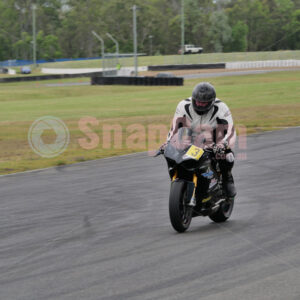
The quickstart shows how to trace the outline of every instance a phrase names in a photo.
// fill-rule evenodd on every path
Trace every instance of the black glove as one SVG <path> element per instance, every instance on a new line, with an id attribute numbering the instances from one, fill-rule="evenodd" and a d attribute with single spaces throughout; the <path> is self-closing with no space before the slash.
<path id="1" fill-rule="evenodd" d="M 227 148 L 228 150 L 228 142 L 226 141 L 224 142 L 223 142 L 215 144 L 213 149 L 216 157 L 218 159 L 225 159 L 226 153 Z"/>
<path id="2" fill-rule="evenodd" d="M 160 146 L 159 151 L 162 153 L 164 153 L 164 151 L 168 143 L 169 142 L 166 142 Z"/>

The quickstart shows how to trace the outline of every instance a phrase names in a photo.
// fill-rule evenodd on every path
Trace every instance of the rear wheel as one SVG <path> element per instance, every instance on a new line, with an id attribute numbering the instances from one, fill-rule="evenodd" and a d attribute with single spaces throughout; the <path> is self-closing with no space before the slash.
<path id="1" fill-rule="evenodd" d="M 173 227 L 176 231 L 181 233 L 185 231 L 189 228 L 191 222 L 192 216 L 192 208 L 186 205 L 185 205 L 187 194 L 187 190 L 186 185 L 184 181 L 173 181 L 171 185 L 170 195 L 169 200 L 169 214 L 171 223 Z"/>
<path id="2" fill-rule="evenodd" d="M 209 216 L 210 219 L 217 223 L 225 222 L 230 216 L 232 212 L 234 204 L 234 198 L 230 198 L 232 199 L 227 199 L 223 202 L 221 204 L 217 211 Z"/>

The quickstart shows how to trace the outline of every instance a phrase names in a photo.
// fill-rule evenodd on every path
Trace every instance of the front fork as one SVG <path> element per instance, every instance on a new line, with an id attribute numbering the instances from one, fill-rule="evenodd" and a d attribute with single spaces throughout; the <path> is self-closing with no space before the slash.
<path id="1" fill-rule="evenodd" d="M 188 192 L 188 196 L 192 196 L 187 198 L 190 199 L 190 200 L 188 204 L 189 206 L 194 207 L 196 206 L 196 199 L 195 195 L 196 193 L 197 183 L 198 179 L 196 174 L 193 174 L 193 182 L 188 183 L 188 187 L 187 192 Z"/>
<path id="2" fill-rule="evenodd" d="M 185 203 L 189 206 L 194 207 L 196 206 L 196 191 L 198 179 L 196 174 L 193 174 L 193 181 L 191 182 L 187 182 L 187 203 Z M 177 171 L 176 170 L 172 178 L 172 181 L 176 180 L 178 175 Z"/>

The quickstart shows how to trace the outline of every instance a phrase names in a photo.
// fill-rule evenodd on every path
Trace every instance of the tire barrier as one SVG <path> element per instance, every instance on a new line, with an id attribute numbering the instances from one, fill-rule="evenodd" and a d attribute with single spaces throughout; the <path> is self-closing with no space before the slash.
<path id="1" fill-rule="evenodd" d="M 177 65 L 160 65 L 148 66 L 148 70 L 151 71 L 157 71 L 176 70 L 182 70 L 201 69 L 225 69 L 226 65 L 225 63 L 218 63 L 214 64 L 195 64 Z"/>
<path id="2" fill-rule="evenodd" d="M 92 72 L 92 73 L 72 74 L 57 74 L 49 75 L 31 76 L 27 76 L 0 78 L 0 83 L 10 83 L 14 82 L 33 81 L 48 80 L 59 79 L 76 78 L 85 77 L 98 76 L 102 76 L 102 72 Z"/>
<path id="3" fill-rule="evenodd" d="M 91 78 L 91 84 L 94 85 L 126 85 L 159 86 L 182 86 L 184 83 L 184 79 L 180 77 L 170 77 L 166 78 L 152 77 L 103 77 L 95 76 Z"/>

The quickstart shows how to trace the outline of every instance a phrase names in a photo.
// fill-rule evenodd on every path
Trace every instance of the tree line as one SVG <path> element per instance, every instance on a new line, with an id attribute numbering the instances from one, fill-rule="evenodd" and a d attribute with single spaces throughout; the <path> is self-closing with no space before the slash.
<path id="1" fill-rule="evenodd" d="M 101 52 L 100 44 L 90 32 L 94 30 L 105 39 L 105 52 L 115 52 L 114 43 L 106 37 L 107 31 L 118 40 L 121 53 L 131 53 L 133 49 L 133 36 L 132 7 L 135 3 L 138 7 L 137 15 L 138 51 L 147 54 L 176 54 L 180 48 L 181 40 L 181 0 L 54 0 L 0 0 L 0 60 L 13 59 L 32 59 L 32 4 L 36 4 L 37 52 L 37 59 L 51 59 L 65 57 L 70 57 L 74 58 L 99 56 Z M 185 44 L 195 44 L 204 48 L 204 52 L 237 52 L 250 51 L 291 50 L 300 49 L 300 0 L 184 0 L 185 38 Z"/>

